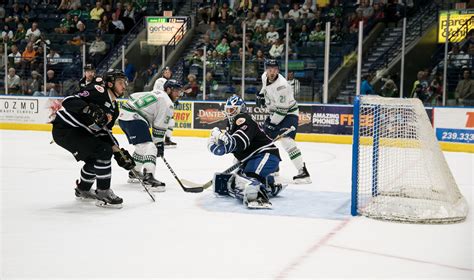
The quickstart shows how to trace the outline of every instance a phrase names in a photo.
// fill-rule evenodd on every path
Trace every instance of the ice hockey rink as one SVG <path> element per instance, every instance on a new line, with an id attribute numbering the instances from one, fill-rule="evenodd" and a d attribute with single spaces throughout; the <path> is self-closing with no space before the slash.
<path id="1" fill-rule="evenodd" d="M 391 279 L 474 279 L 473 227 L 472 220 L 474 176 L 474 154 L 445 152 L 445 156 L 461 191 L 469 203 L 470 213 L 465 222 L 445 225 L 417 225 L 386 222 L 360 217 L 351 217 L 349 213 L 350 201 L 351 145 L 299 143 L 313 181 L 312 185 L 289 185 L 280 197 L 272 199 L 274 210 L 249 210 L 233 198 L 216 198 L 211 189 L 197 194 L 183 192 L 164 164 L 158 159 L 156 177 L 167 183 L 167 192 L 156 194 L 157 202 L 153 203 L 140 185 L 127 184 L 127 172 L 113 163 L 112 189 L 125 200 L 121 210 L 98 208 L 93 202 L 75 201 L 73 187 L 82 164 L 76 162 L 70 154 L 55 144 L 50 144 L 52 134 L 44 132 L 0 130 L 1 180 L 1 256 L 0 279 L 28 278 L 33 279 L 151 278 L 250 279 L 323 279 L 328 278 Z M 232 156 L 217 157 L 207 152 L 205 138 L 174 137 L 179 148 L 165 151 L 165 156 L 179 177 L 201 183 L 208 181 L 215 172 L 224 170 L 232 164 Z M 289 179 L 296 171 L 283 151 L 280 175 Z M 130 151 L 134 149 L 126 143 L 124 135 L 118 135 L 119 142 Z"/>

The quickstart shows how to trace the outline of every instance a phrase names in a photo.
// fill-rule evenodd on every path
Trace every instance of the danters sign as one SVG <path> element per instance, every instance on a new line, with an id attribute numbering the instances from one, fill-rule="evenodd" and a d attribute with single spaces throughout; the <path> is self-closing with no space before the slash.
<path id="1" fill-rule="evenodd" d="M 464 10 L 462 11 L 449 11 L 450 16 L 449 19 L 449 36 L 451 37 L 450 42 L 460 42 L 465 39 L 469 31 L 474 28 L 474 20 L 470 18 L 474 16 L 474 10 Z M 447 19 L 448 11 L 440 12 L 439 18 L 438 33 L 438 43 L 444 43 L 446 40 L 448 21 Z"/>
<path id="2" fill-rule="evenodd" d="M 166 45 L 175 35 L 179 31 L 182 26 L 184 31 L 177 34 L 176 41 L 177 42 L 182 39 L 183 36 L 186 32 L 186 17 L 146 17 L 147 29 L 147 43 L 150 45 Z"/>

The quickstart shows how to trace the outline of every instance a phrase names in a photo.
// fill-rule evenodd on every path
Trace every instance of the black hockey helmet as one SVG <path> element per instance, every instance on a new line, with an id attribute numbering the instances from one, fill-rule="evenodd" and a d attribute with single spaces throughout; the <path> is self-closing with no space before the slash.
<path id="1" fill-rule="evenodd" d="M 274 59 L 268 59 L 270 60 L 266 60 L 265 63 L 265 67 L 279 67 L 278 61 Z"/>
<path id="2" fill-rule="evenodd" d="M 167 81 L 166 81 L 163 86 L 164 90 L 167 91 L 167 88 L 176 89 L 182 89 L 183 85 L 179 82 L 177 80 L 171 79 Z"/>
<path id="3" fill-rule="evenodd" d="M 95 72 L 95 68 L 93 64 L 85 64 L 83 69 L 85 70 L 83 71 L 94 70 Z"/>
<path id="4" fill-rule="evenodd" d="M 105 73 L 104 78 L 104 80 L 107 88 L 108 86 L 109 88 L 108 84 L 109 82 L 113 84 L 118 79 L 123 79 L 127 82 L 127 78 L 123 71 L 118 69 L 110 69 Z"/>

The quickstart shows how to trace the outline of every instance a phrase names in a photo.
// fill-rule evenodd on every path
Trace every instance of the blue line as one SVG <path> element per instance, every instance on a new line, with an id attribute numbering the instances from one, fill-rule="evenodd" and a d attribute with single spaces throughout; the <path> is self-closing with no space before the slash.
<path id="1" fill-rule="evenodd" d="M 360 96 L 356 96 L 354 100 L 353 115 L 354 124 L 353 127 L 353 133 L 352 156 L 352 181 L 351 202 L 351 215 L 354 216 L 358 215 L 358 172 L 359 150 L 359 142 L 360 114 Z"/>

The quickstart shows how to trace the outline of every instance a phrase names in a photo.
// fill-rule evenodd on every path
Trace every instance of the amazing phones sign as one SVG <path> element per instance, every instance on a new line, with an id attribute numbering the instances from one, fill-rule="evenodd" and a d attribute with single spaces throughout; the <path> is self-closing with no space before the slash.
<path id="1" fill-rule="evenodd" d="M 176 41 L 180 41 L 186 32 L 186 17 L 146 17 L 147 39 L 147 43 L 150 45 L 165 45 L 177 34 Z M 178 30 L 179 32 L 177 35 Z"/>

